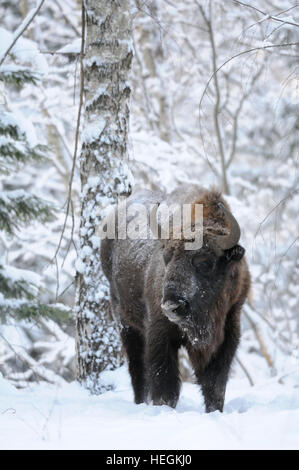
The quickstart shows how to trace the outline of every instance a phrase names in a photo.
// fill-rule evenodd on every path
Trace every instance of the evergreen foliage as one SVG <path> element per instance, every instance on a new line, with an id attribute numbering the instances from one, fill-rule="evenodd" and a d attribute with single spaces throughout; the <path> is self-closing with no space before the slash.
<path id="1" fill-rule="evenodd" d="M 32 73 L 27 67 L 23 67 L 19 66 L 15 68 L 13 65 L 8 67 L 3 67 L 0 72 L 0 80 L 6 84 L 14 85 L 20 91 L 24 84 L 29 83 L 34 84 L 32 85 L 37 85 L 39 79 L 38 74 Z"/>
<path id="2" fill-rule="evenodd" d="M 20 230 L 34 221 L 45 223 L 54 218 L 53 207 L 46 201 L 35 195 L 31 194 L 24 189 L 10 190 L 5 183 L 5 177 L 22 170 L 24 166 L 33 161 L 39 161 L 46 158 L 47 147 L 40 145 L 32 146 L 20 122 L 3 104 L 0 108 L 0 233 L 3 232 L 5 236 L 13 237 Z M 10 316 L 17 320 L 28 319 L 36 319 L 41 315 L 61 320 L 66 318 L 68 310 L 56 305 L 45 305 L 38 299 L 39 289 L 31 280 L 32 273 L 4 266 L 3 261 L 0 265 L 0 317 L 3 322 Z M 27 68 L 15 65 L 0 68 L 0 80 L 8 87 L 18 91 L 27 83 L 37 85 L 39 77 Z"/>

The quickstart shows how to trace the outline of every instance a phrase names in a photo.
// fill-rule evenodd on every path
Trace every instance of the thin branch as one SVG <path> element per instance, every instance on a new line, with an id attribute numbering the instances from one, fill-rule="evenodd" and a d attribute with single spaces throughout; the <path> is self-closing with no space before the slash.
<path id="1" fill-rule="evenodd" d="M 151 129 L 153 130 L 155 126 L 155 122 L 152 120 L 151 116 L 154 114 L 152 109 L 151 108 L 150 100 L 148 94 L 146 83 L 143 76 L 142 65 L 141 60 L 139 56 L 138 48 L 136 46 L 134 38 L 133 37 L 135 55 L 135 59 L 137 64 L 140 71 L 141 85 L 143 92 L 144 101 L 146 109 L 145 116 L 148 122 Z"/>
<path id="2" fill-rule="evenodd" d="M 171 34 L 169 29 L 167 30 L 162 24 L 158 17 L 152 14 L 150 10 L 150 5 L 145 2 L 142 3 L 142 5 L 139 5 L 139 0 L 135 0 L 136 8 L 141 12 L 147 15 L 158 25 L 160 32 L 160 37 L 162 40 L 162 32 L 166 38 L 166 36 L 167 36 L 171 38 L 174 43 L 178 48 L 178 51 L 183 54 L 184 52 L 180 45 L 177 41 L 175 37 Z M 143 9 L 144 4 L 148 7 L 148 11 Z"/>
<path id="3" fill-rule="evenodd" d="M 55 300 L 57 303 L 58 295 L 59 287 L 60 283 L 59 282 L 59 271 L 57 257 L 55 257 L 56 276 L 56 289 Z"/>
<path id="4" fill-rule="evenodd" d="M 80 125 L 81 121 L 81 111 L 83 104 L 84 80 L 84 75 L 83 60 L 85 45 L 85 10 L 84 3 L 82 0 L 82 37 L 81 41 L 80 62 L 80 97 L 79 104 L 75 137 L 75 145 L 71 173 L 69 184 L 69 188 L 68 192 L 66 213 L 62 231 L 58 245 L 53 259 L 56 258 L 61 246 L 62 241 L 66 227 L 68 217 L 71 204 L 72 186 L 74 175 L 78 150 L 79 134 Z M 73 227 L 72 230 L 73 233 Z"/>
<path id="5" fill-rule="evenodd" d="M 199 104 L 199 110 L 201 107 L 203 99 L 212 80 L 217 73 L 225 66 L 229 63 L 236 58 L 245 54 L 259 50 L 266 50 L 271 48 L 284 47 L 296 46 L 299 45 L 299 41 L 294 43 L 276 44 L 272 45 L 256 47 L 243 51 L 234 55 L 228 59 L 220 66 L 214 71 L 207 82 L 200 99 Z"/>
<path id="6" fill-rule="evenodd" d="M 254 321 L 246 311 L 244 311 L 244 315 L 245 315 L 251 327 L 252 328 L 258 342 L 262 353 L 270 369 L 273 370 L 274 364 L 272 359 L 269 353 L 268 352 L 257 325 Z"/>
<path id="7" fill-rule="evenodd" d="M 4 52 L 0 58 L 0 66 L 2 65 L 5 59 L 18 40 L 31 23 L 36 16 L 39 12 L 45 0 L 41 0 L 38 5 L 27 14 L 25 18 L 17 29 L 13 35 L 13 39 L 11 43 Z"/>
<path id="8" fill-rule="evenodd" d="M 66 250 L 66 251 L 61 268 L 63 268 L 64 264 L 70 249 L 72 243 L 77 253 L 77 249 L 76 244 L 75 244 L 73 235 L 74 235 L 75 224 L 74 211 L 73 202 L 74 201 L 70 200 L 71 204 L 71 213 L 72 221 L 71 234 L 68 246 Z"/>
<path id="9" fill-rule="evenodd" d="M 71 283 L 56 297 L 58 298 L 62 297 L 65 292 L 75 283 L 75 282 L 74 278 Z"/>
<path id="10" fill-rule="evenodd" d="M 264 68 L 264 64 L 262 64 L 258 71 L 254 76 L 252 80 L 249 88 L 247 92 L 243 94 L 233 118 L 233 128 L 232 145 L 230 155 L 227 162 L 226 163 L 226 168 L 228 168 L 232 162 L 235 156 L 238 132 L 239 116 L 242 110 L 244 103 L 250 94 L 255 83 L 261 74 Z"/>
<path id="11" fill-rule="evenodd" d="M 284 344 L 288 341 L 286 337 L 279 331 L 278 330 L 276 325 L 274 324 L 258 310 L 256 310 L 253 306 L 246 303 L 243 308 L 250 315 L 257 315 L 271 330 L 274 334 L 276 336 L 280 339 L 283 344 L 284 342 Z M 287 351 L 286 347 L 281 345 L 281 343 L 278 345 L 284 352 L 288 352 Z M 275 340 L 275 344 L 277 344 Z"/>
<path id="12" fill-rule="evenodd" d="M 74 56 L 80 56 L 81 54 L 77 52 L 70 52 L 54 51 L 40 50 L 42 51 L 38 51 L 42 54 L 57 55 Z"/>
<path id="13" fill-rule="evenodd" d="M 80 37 L 80 32 L 72 22 L 67 15 L 65 11 L 62 6 L 63 2 L 55 0 L 54 1 L 55 3 L 60 10 L 64 19 L 68 25 L 72 28 L 76 35 Z"/>
<path id="14" fill-rule="evenodd" d="M 274 16 L 263 11 L 252 5 L 247 4 L 242 2 L 238 0 L 232 0 L 233 2 L 246 7 L 254 10 L 266 17 L 265 19 L 272 19 L 272 20 L 298 27 L 299 27 L 299 24 L 288 19 L 279 18 L 278 16 Z"/>
<path id="15" fill-rule="evenodd" d="M 45 367 L 40 364 L 34 359 L 25 351 L 21 352 L 21 347 L 18 347 L 18 352 L 12 344 L 0 333 L 0 336 L 7 345 L 10 350 L 14 353 L 17 359 L 23 363 L 28 365 L 31 372 L 37 382 L 39 382 L 39 379 L 42 379 L 50 383 L 55 383 L 55 380 L 53 380 L 53 376 L 56 376 L 56 374 L 49 370 L 45 369 Z M 19 373 L 20 377 L 26 373 Z M 59 376 L 59 381 L 64 381 Z M 58 375 L 57 378 L 58 380 Z"/>
<path id="16" fill-rule="evenodd" d="M 251 386 L 254 386 L 254 383 L 248 371 L 244 365 L 241 361 L 237 355 L 236 359 L 241 368 L 245 374 Z"/>
<path id="17" fill-rule="evenodd" d="M 294 196 L 293 195 L 298 193 L 299 192 L 299 188 L 297 188 L 291 191 L 274 206 L 268 213 L 261 222 L 254 236 L 254 238 L 256 238 L 260 231 L 262 226 L 265 222 L 275 210 L 276 210 L 282 205 L 290 198 Z"/>
<path id="18" fill-rule="evenodd" d="M 223 188 L 226 194 L 229 194 L 229 189 L 226 172 L 226 167 L 224 147 L 221 132 L 219 119 L 220 97 L 220 90 L 218 81 L 217 70 L 217 55 L 212 22 L 212 2 L 210 2 L 210 18 L 208 19 L 201 4 L 196 0 L 197 5 L 207 26 L 211 45 L 212 53 L 212 61 L 214 74 L 213 74 L 215 90 L 216 94 L 216 100 L 214 106 L 214 120 L 216 133 L 221 161 L 222 176 L 223 184 Z"/>

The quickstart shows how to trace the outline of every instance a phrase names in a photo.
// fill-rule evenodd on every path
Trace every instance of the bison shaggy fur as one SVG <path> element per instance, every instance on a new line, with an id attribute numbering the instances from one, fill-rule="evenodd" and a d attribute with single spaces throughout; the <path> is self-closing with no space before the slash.
<path id="1" fill-rule="evenodd" d="M 136 403 L 151 402 L 156 405 L 165 404 L 175 408 L 179 397 L 181 383 L 178 362 L 178 350 L 182 345 L 187 349 L 197 382 L 201 387 L 207 412 L 223 409 L 226 386 L 232 361 L 240 340 L 240 313 L 250 287 L 250 276 L 244 254 L 245 250 L 237 242 L 227 249 L 220 248 L 215 241 L 215 234 L 227 234 L 229 230 L 226 214 L 230 209 L 220 192 L 214 189 L 208 190 L 196 185 L 182 185 L 168 195 L 158 191 L 137 191 L 127 199 L 127 205 L 137 202 L 149 206 L 163 201 L 169 204 L 199 203 L 203 205 L 203 246 L 197 250 L 184 250 L 184 239 L 123 239 L 103 239 L 101 246 L 101 257 L 103 270 L 110 284 L 110 294 L 112 313 L 121 322 L 121 337 L 127 357 Z"/>

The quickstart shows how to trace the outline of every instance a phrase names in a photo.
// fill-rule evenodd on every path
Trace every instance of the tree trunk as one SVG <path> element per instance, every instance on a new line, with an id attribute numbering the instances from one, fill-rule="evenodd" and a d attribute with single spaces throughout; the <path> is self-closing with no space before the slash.
<path id="1" fill-rule="evenodd" d="M 130 86 L 128 80 L 133 55 L 130 7 L 130 0 L 85 0 L 86 30 L 86 51 L 84 63 L 85 121 L 83 126 L 82 147 L 80 159 L 81 195 L 80 248 L 78 259 L 76 264 L 78 280 L 76 302 L 77 326 L 77 344 L 78 380 L 93 393 L 101 393 L 103 388 L 99 379 L 100 372 L 117 367 L 121 362 L 121 347 L 117 322 L 112 318 L 110 313 L 107 282 L 101 270 L 99 249 L 100 241 L 96 234 L 96 230 L 101 222 L 103 211 L 108 205 L 116 202 L 118 196 L 129 195 L 131 187 L 129 173 L 127 166 L 129 108 Z"/>

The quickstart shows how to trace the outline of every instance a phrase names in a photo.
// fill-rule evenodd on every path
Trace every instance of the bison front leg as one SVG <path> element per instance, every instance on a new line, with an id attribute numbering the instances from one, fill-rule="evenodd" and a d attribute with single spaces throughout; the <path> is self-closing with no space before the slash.
<path id="1" fill-rule="evenodd" d="M 228 379 L 228 371 L 223 371 L 220 373 L 208 369 L 201 379 L 201 384 L 203 396 L 204 396 L 206 412 L 209 413 L 217 410 L 221 412 L 223 411 L 225 395 L 226 388 L 226 384 Z"/>
<path id="2" fill-rule="evenodd" d="M 205 367 L 201 364 L 201 356 L 200 352 L 193 349 L 191 351 L 188 347 L 190 357 L 198 383 L 201 387 L 205 403 L 205 408 L 207 413 L 218 410 L 222 413 L 224 404 L 225 393 L 229 370 L 229 364 L 227 363 L 224 365 L 220 356 L 215 356 L 211 362 Z"/>
<path id="3" fill-rule="evenodd" d="M 227 315 L 225 326 L 225 336 L 223 342 L 208 364 L 203 368 L 196 367 L 196 359 L 192 360 L 199 385 L 201 386 L 205 402 L 206 412 L 212 412 L 218 410 L 221 412 L 223 411 L 226 387 L 227 382 L 232 361 L 239 343 L 240 333 L 239 314 L 241 306 L 237 304 L 231 308 Z"/>
<path id="4" fill-rule="evenodd" d="M 147 349 L 146 358 L 149 376 L 149 386 L 150 396 L 154 405 L 166 405 L 175 408 L 179 397 L 181 383 L 179 375 L 178 360 L 178 352 L 179 344 L 176 337 L 176 333 L 167 319 L 162 319 L 151 324 L 148 329 L 147 342 Z"/>

